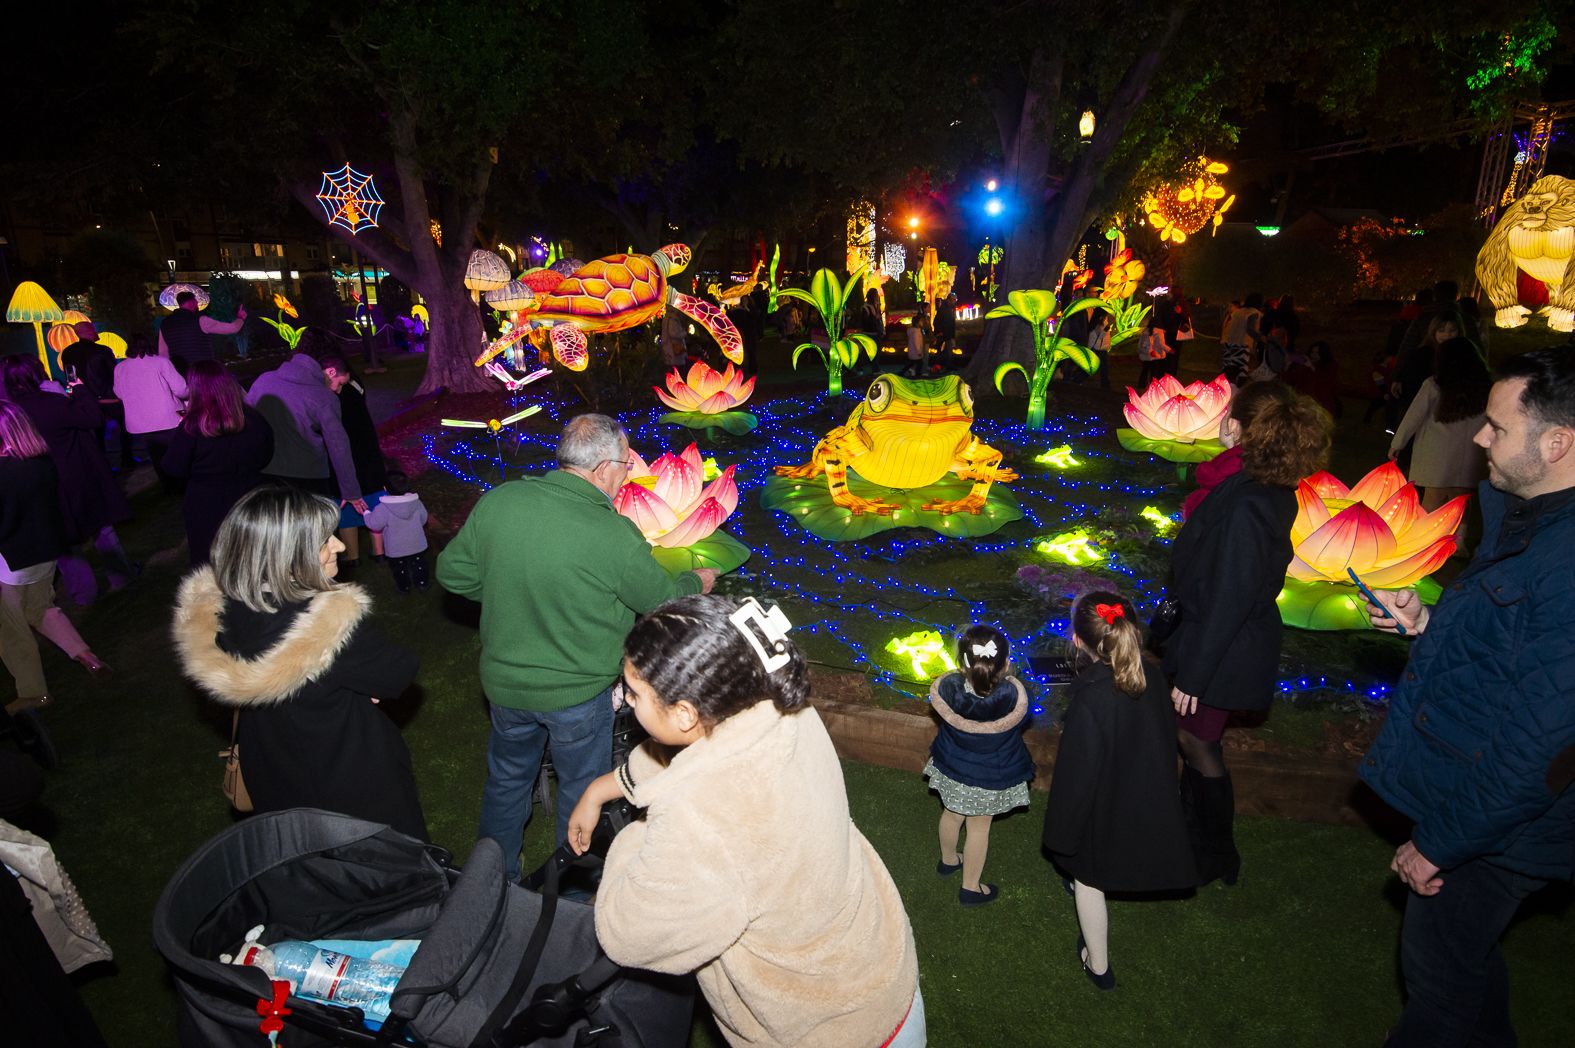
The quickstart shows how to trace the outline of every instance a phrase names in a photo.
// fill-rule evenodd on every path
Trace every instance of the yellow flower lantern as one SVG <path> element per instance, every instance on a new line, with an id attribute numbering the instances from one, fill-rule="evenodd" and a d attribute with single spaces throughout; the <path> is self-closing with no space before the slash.
<path id="1" fill-rule="evenodd" d="M 1200 157 L 1183 168 L 1180 179 L 1173 183 L 1166 183 L 1149 192 L 1144 198 L 1143 207 L 1149 221 L 1159 232 L 1160 240 L 1179 244 L 1207 225 L 1216 230 L 1236 198 L 1219 183 L 1217 176 L 1228 172 L 1227 164 Z"/>

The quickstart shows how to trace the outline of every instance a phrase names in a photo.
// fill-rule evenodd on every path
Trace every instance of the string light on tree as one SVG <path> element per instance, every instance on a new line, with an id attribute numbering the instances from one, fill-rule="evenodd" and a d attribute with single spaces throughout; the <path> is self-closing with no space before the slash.
<path id="1" fill-rule="evenodd" d="M 1223 221 L 1223 217 L 1235 200 L 1234 194 L 1229 195 L 1217 177 L 1227 172 L 1229 168 L 1224 163 L 1200 157 L 1185 166 L 1176 182 L 1163 184 L 1146 194 L 1142 205 L 1149 221 L 1158 231 L 1162 242 L 1182 243 L 1190 236 L 1210 223 L 1215 230 Z"/>

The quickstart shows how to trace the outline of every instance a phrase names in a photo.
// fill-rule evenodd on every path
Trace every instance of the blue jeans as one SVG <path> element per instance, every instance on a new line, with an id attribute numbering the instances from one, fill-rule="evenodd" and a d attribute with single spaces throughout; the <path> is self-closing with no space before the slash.
<path id="1" fill-rule="evenodd" d="M 557 842 L 566 841 L 568 818 L 590 781 L 611 770 L 611 733 L 613 717 L 609 687 L 584 703 L 558 711 L 534 712 L 489 703 L 492 727 L 488 750 L 488 777 L 485 785 L 478 836 L 497 840 L 505 856 L 505 873 L 510 882 L 519 880 L 523 829 L 531 816 L 533 787 L 540 769 L 544 749 L 549 747 L 557 779 Z"/>
<path id="2" fill-rule="evenodd" d="M 1517 1042 L 1510 1020 L 1508 972 L 1499 941 L 1526 896 L 1548 883 L 1477 859 L 1441 873 L 1444 884 L 1438 895 L 1424 897 L 1413 893 L 1408 896 L 1401 937 L 1401 965 L 1408 998 L 1402 1016 L 1387 1042 L 1388 1048 L 1488 1048 L 1512 1048 Z"/>

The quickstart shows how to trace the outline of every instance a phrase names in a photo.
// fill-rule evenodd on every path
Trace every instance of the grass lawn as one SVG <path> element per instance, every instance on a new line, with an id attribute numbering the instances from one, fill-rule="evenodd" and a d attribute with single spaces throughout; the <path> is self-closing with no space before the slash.
<path id="1" fill-rule="evenodd" d="M 1137 1045 L 1377 1045 L 1400 1008 L 1395 960 L 1401 898 L 1386 865 L 1393 844 L 1366 830 L 1244 818 L 1239 827 L 1246 868 L 1239 888 L 1212 887 L 1187 900 L 1113 904 L 1111 932 L 1119 989 L 1102 995 L 1085 981 L 1073 957 L 1074 912 L 1038 850 L 1042 794 L 1032 810 L 997 822 L 986 879 L 1004 888 L 999 904 L 965 912 L 956 903 L 956 881 L 934 876 L 936 803 L 916 774 L 844 764 L 854 818 L 883 856 L 906 900 L 918 944 L 932 1043 L 938 1046 Z M 118 673 L 99 687 L 51 648 L 45 667 L 59 701 L 45 714 L 64 758 L 44 797 L 56 820 L 48 835 L 118 957 L 113 970 L 84 973 L 83 994 L 113 1046 L 173 1045 L 173 994 L 149 939 L 152 905 L 175 865 L 232 819 L 220 794 L 217 752 L 228 732 L 228 718 L 181 681 L 165 638 L 172 594 L 185 563 L 176 503 L 150 491 L 133 500 L 138 519 L 123 532 L 128 548 L 149 563 L 145 577 L 130 590 L 107 596 L 82 616 L 81 632 Z M 473 839 L 482 786 L 487 722 L 475 672 L 478 644 L 467 608 L 437 592 L 399 598 L 385 572 L 366 562 L 359 578 L 372 590 L 381 626 L 421 653 L 420 691 L 389 710 L 404 726 L 433 838 L 463 859 Z M 1505 939 L 1523 1045 L 1575 1045 L 1575 1021 L 1565 1003 L 1575 931 L 1566 919 L 1567 890 L 1537 900 Z M 1265 730 L 1316 739 L 1327 712 L 1279 706 Z M 538 818 L 527 833 L 527 856 L 545 856 L 550 828 Z M 1344 441 L 1366 459 L 1380 441 L 1371 434 Z M 721 1044 L 702 1020 L 692 1044 Z M 877 558 L 860 567 L 860 574 L 884 574 L 891 565 Z M 434 471 L 421 485 L 453 485 Z"/>

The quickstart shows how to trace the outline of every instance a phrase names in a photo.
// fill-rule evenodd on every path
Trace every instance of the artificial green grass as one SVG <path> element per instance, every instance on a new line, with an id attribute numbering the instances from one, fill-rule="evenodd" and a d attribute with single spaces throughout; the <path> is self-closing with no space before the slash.
<path id="1" fill-rule="evenodd" d="M 1073 958 L 1076 918 L 1038 847 L 1043 794 L 1034 794 L 1034 809 L 996 821 L 985 879 L 1003 887 L 1002 900 L 979 910 L 963 910 L 956 903 L 957 880 L 934 875 L 936 802 L 915 774 L 844 763 L 853 817 L 882 855 L 905 899 L 918 945 L 931 1041 L 935 1046 L 1308 1046 L 1377 1044 L 1401 1007 L 1395 959 L 1401 897 L 1387 868 L 1392 845 L 1367 830 L 1244 818 L 1239 831 L 1246 864 L 1239 888 L 1210 887 L 1188 900 L 1112 903 L 1112 959 L 1121 985 L 1108 995 L 1088 985 Z M 122 530 L 132 555 L 150 559 L 146 576 L 128 591 L 106 596 L 82 617 L 81 631 L 118 672 L 108 685 L 94 686 L 55 650 L 46 651 L 46 669 L 59 701 L 45 713 L 66 763 L 49 780 L 45 801 L 58 818 L 50 840 L 118 956 L 114 970 L 83 973 L 83 995 L 114 1047 L 174 1045 L 173 992 L 150 942 L 152 907 L 167 878 L 188 854 L 233 820 L 218 790 L 220 766 L 214 755 L 228 732 L 228 718 L 180 680 L 166 637 L 172 593 L 185 564 L 184 552 L 153 553 L 177 545 L 181 532 L 176 502 L 151 493 L 136 498 L 137 521 Z M 399 598 L 381 567 L 363 561 L 359 578 L 374 594 L 379 625 L 421 653 L 420 694 L 389 708 L 404 726 L 433 838 L 463 860 L 473 839 L 482 788 L 487 721 L 476 677 L 477 638 L 462 608 L 435 591 Z M 1518 1029 L 1527 1048 L 1575 1044 L 1575 1021 L 1564 1004 L 1575 932 L 1564 918 L 1570 894 L 1559 890 L 1533 904 L 1506 939 Z M 527 831 L 527 858 L 546 856 L 552 827 L 539 817 Z M 1310 734 L 1317 720 L 1287 716 L 1278 707 L 1270 724 Z M 722 1044 L 702 1017 L 691 1044 Z"/>

